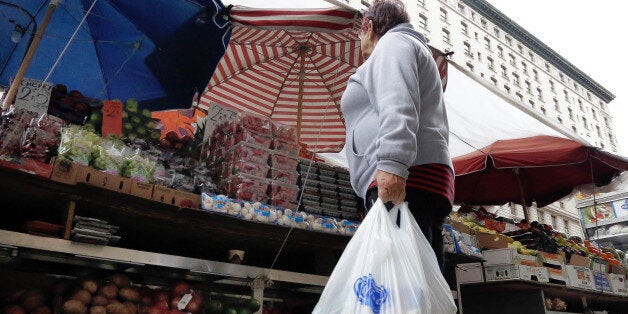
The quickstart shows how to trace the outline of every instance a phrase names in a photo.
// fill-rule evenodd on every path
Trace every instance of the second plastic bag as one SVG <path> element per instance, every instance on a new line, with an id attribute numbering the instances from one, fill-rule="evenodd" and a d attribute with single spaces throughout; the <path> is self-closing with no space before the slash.
<path id="1" fill-rule="evenodd" d="M 337 313 L 348 314 L 359 313 L 406 314 L 415 313 L 426 314 L 455 313 L 456 307 L 449 288 L 439 268 L 435 254 L 420 229 L 416 221 L 409 212 L 407 204 L 396 207 L 389 213 L 379 199 L 373 206 L 345 249 L 334 269 L 313 313 L 318 314 L 328 314 Z M 399 228 L 390 216 L 395 217 L 398 209 L 401 216 Z"/>

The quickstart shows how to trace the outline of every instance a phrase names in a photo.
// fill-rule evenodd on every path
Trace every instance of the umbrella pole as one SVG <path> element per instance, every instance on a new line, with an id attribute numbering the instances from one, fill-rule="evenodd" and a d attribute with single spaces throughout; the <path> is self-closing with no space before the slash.
<path id="1" fill-rule="evenodd" d="M 524 215 L 524 219 L 529 223 L 530 223 L 528 209 L 526 202 L 525 197 L 524 191 L 519 172 L 519 168 L 514 168 L 513 170 L 515 174 L 520 192 L 522 204 Z"/>
<path id="2" fill-rule="evenodd" d="M 297 140 L 300 141 L 301 134 L 302 114 L 303 97 L 304 87 L 305 72 L 305 68 L 306 46 L 301 46 L 299 51 L 300 61 L 299 87 L 298 109 L 297 118 Z"/>
<path id="3" fill-rule="evenodd" d="M 2 110 L 6 110 L 14 100 L 17 94 L 18 89 L 32 60 L 50 20 L 60 0 L 51 0 L 42 22 L 39 26 L 35 33 L 32 41 L 11 85 L 5 101 L 2 106 Z"/>

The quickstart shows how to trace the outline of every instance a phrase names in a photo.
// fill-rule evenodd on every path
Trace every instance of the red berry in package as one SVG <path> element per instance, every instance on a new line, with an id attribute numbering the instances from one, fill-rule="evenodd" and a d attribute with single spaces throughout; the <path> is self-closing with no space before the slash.
<path id="1" fill-rule="evenodd" d="M 279 139 L 285 141 L 291 142 L 295 142 L 297 135 L 296 129 L 294 126 L 290 126 L 274 121 L 272 123 L 272 130 L 273 136 L 275 139 Z"/>
<path id="2" fill-rule="evenodd" d="M 238 144 L 233 147 L 226 153 L 227 157 L 225 158 L 227 162 L 234 162 L 238 160 L 243 160 L 256 163 L 265 165 L 268 163 L 268 159 L 270 155 L 270 150 L 249 143 L 243 142 Z"/>
<path id="3" fill-rule="evenodd" d="M 295 157 L 299 155 L 300 147 L 298 143 L 294 142 L 294 138 L 292 141 L 288 141 L 277 139 L 273 139 L 271 145 L 271 149 L 275 151 L 289 156 L 293 156 Z"/>
<path id="4" fill-rule="evenodd" d="M 274 168 L 282 170 L 291 171 L 295 171 L 297 167 L 298 163 L 298 161 L 296 157 L 292 157 L 284 155 L 277 153 L 273 153 L 271 157 L 271 166 Z"/>
<path id="5" fill-rule="evenodd" d="M 242 173 L 264 178 L 267 176 L 270 167 L 265 164 L 260 164 L 252 162 L 245 160 L 238 160 L 238 161 L 231 163 L 232 162 L 224 163 L 223 176 L 225 178 L 234 175 Z"/>
<path id="6" fill-rule="evenodd" d="M 296 202 L 298 196 L 299 188 L 295 185 L 291 185 L 283 184 L 277 181 L 273 181 L 271 185 L 271 192 L 270 196 L 272 200 L 282 200 L 290 202 Z"/>
<path id="7" fill-rule="evenodd" d="M 265 202 L 267 198 L 267 191 L 269 183 L 268 179 L 242 174 L 238 174 L 223 181 L 223 188 L 228 195 L 237 199 L 255 202 Z"/>
<path id="8" fill-rule="evenodd" d="M 274 180 L 287 184 L 294 185 L 297 183 L 298 176 L 298 172 L 294 171 L 287 171 L 279 169 L 273 168 L 269 171 L 271 171 L 271 179 Z"/>
<path id="9" fill-rule="evenodd" d="M 237 119 L 232 125 L 233 129 L 232 130 L 233 133 L 239 133 L 247 130 L 259 134 L 263 134 L 267 136 L 271 136 L 271 122 L 269 118 L 251 113 L 239 112 Z"/>
<path id="10" fill-rule="evenodd" d="M 271 146 L 271 140 L 270 136 L 264 134 L 258 133 L 253 132 L 248 130 L 244 130 L 244 131 L 232 134 L 230 137 L 232 140 L 233 145 L 243 142 L 251 143 L 267 149 Z"/>

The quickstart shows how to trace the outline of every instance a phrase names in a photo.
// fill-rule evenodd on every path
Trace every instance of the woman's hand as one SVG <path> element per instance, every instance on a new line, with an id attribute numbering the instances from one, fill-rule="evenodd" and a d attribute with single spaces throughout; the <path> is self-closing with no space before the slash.
<path id="1" fill-rule="evenodd" d="M 386 172 L 381 170 L 377 170 L 375 176 L 375 181 L 377 184 L 378 193 L 378 197 L 385 203 L 390 201 L 397 205 L 401 204 L 405 201 L 406 191 L 406 180 L 403 178 L 394 174 Z"/>

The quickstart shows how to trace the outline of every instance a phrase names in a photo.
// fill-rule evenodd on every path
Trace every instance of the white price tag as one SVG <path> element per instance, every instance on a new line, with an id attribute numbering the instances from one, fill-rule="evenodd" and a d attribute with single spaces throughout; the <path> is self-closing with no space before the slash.
<path id="1" fill-rule="evenodd" d="M 24 78 L 21 83 L 17 92 L 15 102 L 15 107 L 37 113 L 41 115 L 47 113 L 53 84 L 51 83 L 28 78 Z"/>
<path id="2" fill-rule="evenodd" d="M 216 127 L 226 121 L 232 120 L 236 118 L 238 111 L 216 103 L 212 102 L 210 104 L 206 118 L 204 141 L 205 142 L 213 132 Z"/>
<path id="3" fill-rule="evenodd" d="M 192 294 L 190 293 L 188 293 L 183 296 L 182 297 L 180 301 L 178 302 L 177 307 L 180 311 L 183 311 L 191 300 L 192 298 Z"/>

